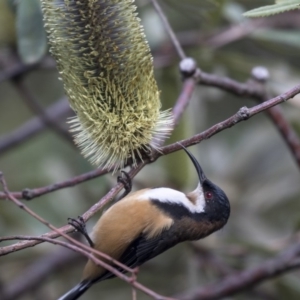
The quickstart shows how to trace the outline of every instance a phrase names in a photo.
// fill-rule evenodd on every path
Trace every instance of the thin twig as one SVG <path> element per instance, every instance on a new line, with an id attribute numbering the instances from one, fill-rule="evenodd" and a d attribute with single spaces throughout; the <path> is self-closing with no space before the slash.
<path id="1" fill-rule="evenodd" d="M 265 111 L 265 112 L 269 117 L 281 135 L 297 164 L 300 170 L 300 140 L 298 136 L 294 130 L 291 125 L 285 117 L 283 111 L 280 107 L 273 107 Z M 266 101 L 269 97 L 269 93 L 265 89 L 264 93 L 258 101 L 262 102 Z M 254 77 L 254 79 L 258 85 L 264 88 L 265 80 L 261 81 Z"/>
<path id="2" fill-rule="evenodd" d="M 242 83 L 232 79 L 228 77 L 224 77 L 213 74 L 206 73 L 202 71 L 198 70 L 200 74 L 198 83 L 201 85 L 204 85 L 212 87 L 216 87 L 228 92 L 229 92 L 238 96 L 249 97 L 251 97 L 255 99 L 261 99 L 264 93 L 264 89 L 258 89 L 257 85 L 249 83 Z"/>
<path id="3" fill-rule="evenodd" d="M 55 69 L 56 65 L 55 61 L 52 57 L 48 56 L 45 56 L 43 60 L 38 63 L 32 64 L 24 64 L 20 59 L 19 55 L 18 55 L 12 51 L 11 50 L 9 57 L 9 63 L 7 63 L 8 58 L 4 55 L 0 54 L 0 62 L 1 66 L 0 79 L 0 83 L 7 80 L 13 80 L 19 78 L 24 75 L 29 73 L 31 70 L 42 69 Z M 4 68 L 2 70 L 2 68 L 4 64 Z"/>
<path id="4" fill-rule="evenodd" d="M 195 78 L 191 77 L 192 78 L 187 78 L 183 83 L 183 87 L 180 94 L 178 99 L 172 111 L 174 118 L 175 122 L 175 126 L 179 124 L 178 123 L 187 106 L 188 105 L 192 95 L 197 85 Z"/>
<path id="5" fill-rule="evenodd" d="M 238 123 L 247 119 L 273 106 L 286 101 L 291 98 L 300 93 L 300 84 L 292 89 L 276 97 L 262 103 L 251 108 L 242 108 L 235 114 L 231 117 L 211 127 L 205 131 L 192 137 L 192 138 L 181 141 L 180 143 L 187 147 L 198 143 L 205 139 L 209 138 L 219 132 L 233 126 Z M 110 190 L 108 194 L 107 194 L 87 211 L 83 216 L 86 221 L 88 219 L 97 212 L 120 192 L 122 184 L 118 183 L 115 187 Z M 33 246 L 39 242 L 29 241 L 31 242 L 24 242 L 0 248 L 0 256 L 29 247 Z M 163 155 L 171 153 L 175 151 L 181 150 L 181 146 L 177 143 L 176 143 L 166 146 L 161 149 L 161 153 L 156 153 L 154 160 Z M 149 161 L 145 161 L 139 164 L 136 169 L 131 170 L 129 174 L 132 179 Z M 67 233 L 73 231 L 70 226 L 65 226 L 59 229 L 62 232 Z M 42 237 L 54 238 L 59 235 L 55 232 L 49 232 Z"/>
<path id="6" fill-rule="evenodd" d="M 299 85 L 280 95 L 262 103 L 252 107 L 252 108 L 243 107 L 235 114 L 229 118 L 219 123 L 214 125 L 208 129 L 186 140 L 180 141 L 181 145 L 188 146 L 194 145 L 199 143 L 203 140 L 211 137 L 219 132 L 229 128 L 242 121 L 244 121 L 254 116 L 259 113 L 268 109 L 278 104 L 286 101 L 291 98 L 300 93 L 300 85 Z M 180 145 L 177 143 L 176 143 L 163 147 L 162 152 L 163 154 L 167 154 L 177 150 L 181 149 Z"/>
<path id="7" fill-rule="evenodd" d="M 91 172 L 78 176 L 64 182 L 42 188 L 30 190 L 26 190 L 18 194 L 10 193 L 3 178 L 4 193 L 0 193 L 0 197 L 7 198 L 36 218 L 54 231 L 44 235 L 44 237 L 37 237 L 34 242 L 45 242 L 56 243 L 66 247 L 72 246 L 76 248 L 74 251 L 80 252 L 91 259 L 95 259 L 96 263 L 102 266 L 102 262 L 97 261 L 96 257 L 91 255 L 92 250 L 88 247 L 85 251 L 81 245 L 76 246 L 58 241 L 54 241 L 52 238 L 62 235 L 70 241 L 74 241 L 65 234 L 73 229 L 67 226 L 58 229 L 28 209 L 20 202 L 15 198 L 23 198 L 30 199 L 53 191 L 80 183 L 105 174 L 108 170 L 96 170 Z M 223 78 L 201 72 L 199 71 L 199 82 L 194 78 L 186 79 L 184 83 L 182 92 L 173 110 L 176 123 L 177 124 L 189 101 L 197 83 L 218 87 L 238 95 L 249 96 L 261 100 L 264 90 L 247 83 L 243 84 L 227 78 Z M 264 270 L 258 268 L 254 271 L 248 270 L 248 278 L 246 272 L 240 273 L 240 278 L 231 276 L 233 279 L 240 279 L 239 284 L 232 285 L 228 276 L 229 285 L 224 284 L 221 293 L 221 297 L 231 294 L 232 289 L 236 291 L 250 286 L 260 281 L 299 266 L 299 260 L 292 262 L 289 260 L 298 259 L 300 245 L 297 245 L 298 251 L 280 260 L 281 256 L 272 264 L 266 265 Z M 193 137 L 182 142 L 186 146 L 192 145 L 200 142 L 204 139 L 209 138 L 215 134 L 253 116 L 259 112 L 293 97 L 294 90 L 291 94 L 284 93 L 281 99 L 276 97 L 260 105 L 250 108 L 243 108 L 236 114 L 226 120 L 215 125 L 203 132 Z M 300 159 L 300 150 L 298 140 L 296 136 L 291 134 L 292 132 L 288 122 L 283 123 L 282 114 L 270 114 L 278 128 L 282 127 L 281 133 L 292 150 L 299 163 Z M 155 8 L 161 17 L 179 56 L 184 59 L 185 54 L 166 18 L 156 0 L 151 0 Z M 83 215 L 87 219 L 110 201 L 113 196 L 121 189 L 121 185 L 117 184 L 109 193 Z M 180 149 L 177 144 L 172 144 L 162 149 L 162 154 L 156 153 L 153 159 L 155 160 L 163 154 L 167 154 Z M 119 277 L 135 286 L 137 283 L 134 276 L 125 278 L 123 273 Z M 168 299 L 161 296 L 146 288 L 145 293 L 157 299 Z M 145 161 L 130 173 L 131 178 L 149 162 Z M 7 246 L 16 248 L 10 248 L 11 252 L 26 248 L 28 245 L 23 244 L 18 248 L 19 244 Z M 47 124 L 47 116 L 43 111 L 38 113 Z M 194 299 L 213 299 L 211 298 L 205 298 L 207 295 L 204 290 L 204 298 L 201 298 L 201 289 L 199 298 Z M 220 290 L 213 285 L 215 296 Z M 300 92 L 299 87 L 296 87 L 296 94 Z M 3 247 L 0 252 L 4 255 L 5 251 L 1 252 L 6 247 Z M 136 287 L 142 290 L 143 286 Z M 220 285 L 222 289 L 222 281 Z M 197 295 L 195 294 L 198 298 L 199 290 Z"/>
<path id="8" fill-rule="evenodd" d="M 12 279 L 8 281 L 2 286 L 0 290 L 0 294 L 1 300 L 13 300 L 18 299 L 28 292 L 39 287 L 43 281 L 47 279 L 51 273 L 60 272 L 65 268 L 70 267 L 75 264 L 79 264 L 85 260 L 85 257 L 76 252 L 70 251 L 69 249 L 60 247 L 57 251 L 52 251 L 44 255 L 39 256 L 34 259 L 33 263 L 26 267 L 22 268 L 22 272 L 15 274 Z M 13 240 L 18 239 L 22 240 L 25 238 L 22 236 L 16 236 L 12 237 L 5 237 L 0 239 L 0 243 L 3 240 Z M 27 238 L 33 238 L 32 236 Z"/>
<path id="9" fill-rule="evenodd" d="M 154 7 L 162 21 L 166 30 L 168 33 L 175 48 L 177 52 L 177 53 L 181 59 L 184 59 L 186 56 L 174 32 L 167 19 L 166 15 L 165 15 L 157 1 L 158 0 L 151 0 L 152 3 Z"/>
<path id="10" fill-rule="evenodd" d="M 207 34 L 200 30 L 191 30 L 175 33 L 182 47 L 186 48 L 199 46 L 208 48 L 212 50 L 220 48 L 244 38 L 253 33 L 256 29 L 271 28 L 298 28 L 300 24 L 298 12 L 288 12 L 290 13 L 280 14 L 263 19 L 248 20 L 242 23 L 232 24 L 221 29 L 210 32 Z M 154 65 L 159 68 L 171 66 L 176 60 L 176 53 L 168 47 L 163 47 L 161 52 L 155 52 L 154 59 Z M 166 54 L 165 48 L 169 48 Z"/>
<path id="11" fill-rule="evenodd" d="M 286 272 L 300 267 L 300 243 L 298 242 L 297 244 L 293 245 L 274 258 L 262 263 L 258 266 L 250 269 L 227 276 L 221 281 L 193 291 L 177 296 L 180 299 L 185 300 L 199 300 L 222 299 L 225 297 L 235 294 L 247 288 L 249 288 L 260 282 L 274 277 Z"/>
<path id="12" fill-rule="evenodd" d="M 22 192 L 12 193 L 16 198 L 30 200 L 32 199 L 40 196 L 46 194 L 65 188 L 75 186 L 86 181 L 88 181 L 99 177 L 103 175 L 108 173 L 110 171 L 109 170 L 105 168 L 103 169 L 96 169 L 86 173 L 77 176 L 62 182 L 52 184 L 48 186 L 43 187 L 34 189 L 24 189 Z"/>
<path id="13" fill-rule="evenodd" d="M 97 212 L 105 205 L 110 201 L 119 193 L 123 186 L 123 183 L 117 183 L 115 187 L 114 187 L 101 199 L 89 209 L 86 213 L 82 215 L 85 221 Z M 38 241 L 24 241 L 13 245 L 7 246 L 0 248 L 0 256 L 9 254 L 9 253 L 22 250 L 22 249 L 36 245 L 42 242 Z M 66 233 L 70 233 L 74 231 L 73 227 L 69 225 L 66 225 L 60 228 L 59 227 L 60 232 Z M 56 232 L 57 231 L 53 231 L 42 235 L 41 237 L 52 238 L 56 238 L 61 235 Z M 143 167 L 145 163 L 141 163 L 137 168 L 132 170 L 128 173 L 131 178 L 133 178 L 139 170 Z M 14 196 L 11 192 L 9 196 Z M 7 196 L 4 197 L 7 198 Z"/>
<path id="14" fill-rule="evenodd" d="M 17 89 L 24 100 L 24 101 L 33 113 L 39 116 L 43 122 L 59 135 L 62 137 L 74 147 L 74 143 L 72 138 L 68 131 L 63 128 L 60 124 L 55 121 L 52 117 L 48 116 L 47 112 L 41 107 L 39 103 L 35 98 L 34 96 L 21 79 L 15 81 L 14 80 L 16 89 Z"/>
<path id="15" fill-rule="evenodd" d="M 0 242 L 6 240 L 17 239 L 34 241 L 36 240 L 50 243 L 55 245 L 59 245 L 81 254 L 85 256 L 91 260 L 97 265 L 105 268 L 121 279 L 125 281 L 134 287 L 142 291 L 146 294 L 156 299 L 165 300 L 177 300 L 174 298 L 165 297 L 156 293 L 152 290 L 137 282 L 136 279 L 136 270 L 134 269 L 132 270 L 126 266 L 126 270 L 132 271 L 132 276 L 128 276 L 119 271 L 113 267 L 109 265 L 98 259 L 94 255 L 87 251 L 82 249 L 81 245 L 86 246 L 78 242 L 80 244 L 79 247 L 59 240 L 54 240 L 51 238 L 42 237 L 26 236 L 13 236 L 11 237 L 6 237 L 0 238 Z"/>
<path id="16" fill-rule="evenodd" d="M 20 144 L 28 141 L 39 133 L 43 131 L 46 127 L 45 123 L 41 120 L 40 116 L 37 116 L 24 123 L 19 127 L 6 135 L 0 136 L 0 155 L 1 155 L 12 149 Z M 55 122 L 59 121 L 62 117 L 71 116 L 71 110 L 68 102 L 65 97 L 56 102 L 52 105 L 47 108 L 45 112 L 49 118 Z"/>
<path id="17" fill-rule="evenodd" d="M 284 102 L 300 93 L 300 84 L 290 90 L 276 97 L 250 108 L 242 108 L 235 114 L 229 118 L 221 122 L 214 125 L 208 129 L 188 139 L 181 141 L 182 144 L 187 147 L 193 145 L 200 143 L 203 139 L 207 139 L 219 132 L 229 128 L 240 122 L 245 120 L 280 103 Z M 71 179 L 44 187 L 27 191 L 25 191 L 25 199 L 31 199 L 56 190 L 76 185 L 80 183 L 97 177 L 107 173 L 107 170 L 103 169 L 99 169 L 75 177 Z M 155 154 L 154 160 L 162 156 L 176 151 L 181 150 L 180 146 L 176 143 L 169 145 L 161 148 L 161 151 Z M 24 198 L 24 191 L 22 192 L 11 192 L 12 195 L 17 198 Z M 0 191 L 0 198 L 5 199 L 6 197 L 4 193 Z M 112 197 L 116 196 L 114 193 Z M 149 163 L 147 160 L 145 163 Z"/>
<path id="18" fill-rule="evenodd" d="M 201 262 L 201 269 L 202 267 L 202 263 L 206 265 L 207 265 L 207 269 L 213 269 L 217 271 L 219 275 L 224 276 L 225 276 L 231 273 L 233 269 L 227 264 L 223 261 L 220 258 L 220 257 L 213 252 L 211 250 L 204 247 L 197 243 L 189 243 L 189 246 L 193 251 L 196 255 L 195 255 L 197 259 Z"/>
<path id="19" fill-rule="evenodd" d="M 199 75 L 199 79 L 198 83 L 204 85 L 217 87 L 236 95 L 241 96 L 246 96 L 251 97 L 260 102 L 264 101 L 267 99 L 265 90 L 264 86 L 254 83 L 250 81 L 246 83 L 240 83 L 236 81 L 229 78 L 223 77 L 202 72 L 198 70 Z M 273 108 L 266 111 L 269 116 L 278 129 L 284 140 L 289 148 L 297 163 L 300 169 L 300 141 L 298 137 L 290 125 L 281 112 L 279 108 Z M 294 87 L 297 89 L 298 86 Z"/>
<path id="20" fill-rule="evenodd" d="M 8 199 L 9 199 L 20 208 L 29 214 L 40 222 L 45 225 L 51 229 L 60 236 L 62 236 L 73 244 L 66 243 L 58 240 L 54 240 L 45 236 L 41 237 L 34 238 L 34 240 L 42 241 L 43 240 L 55 244 L 63 246 L 82 254 L 86 256 L 95 263 L 100 266 L 112 273 L 116 276 L 129 283 L 133 286 L 143 291 L 147 294 L 153 297 L 154 299 L 175 300 L 175 299 L 164 297 L 147 288 L 139 283 L 135 280 L 136 276 L 136 270 L 130 268 L 109 256 L 105 254 L 87 246 L 76 240 L 67 235 L 59 229 L 55 227 L 47 221 L 42 218 L 35 213 L 10 194 L 7 184 L 3 175 L 0 172 L 0 181 L 6 194 Z M 130 278 L 110 265 L 96 258 L 93 254 L 95 254 L 122 268 L 124 270 L 133 274 Z"/>
<path id="21" fill-rule="evenodd" d="M 299 138 L 296 133 L 287 120 L 284 116 L 282 109 L 279 107 L 272 107 L 272 108 L 266 111 L 272 121 L 277 128 L 293 155 L 299 168 L 300 168 L 300 143 Z"/>
<path id="22" fill-rule="evenodd" d="M 69 236 L 64 232 L 57 228 L 47 221 L 38 215 L 17 199 L 11 194 L 9 190 L 5 179 L 2 173 L 0 173 L 0 181 L 2 185 L 7 198 L 8 199 L 10 200 L 21 209 L 23 210 L 41 223 L 43 224 L 55 232 L 58 236 L 62 236 L 70 242 L 77 246 L 78 247 L 80 247 L 86 251 L 91 252 L 109 261 L 127 271 L 133 273 L 134 271 L 130 268 L 114 259 L 111 257 L 92 248 L 74 239 Z M 110 266 L 105 263 L 102 266 L 108 270 L 112 271 L 105 266 L 105 265 Z M 45 239 L 45 236 L 41 237 Z"/>
<path id="23" fill-rule="evenodd" d="M 20 192 L 10 192 L 14 197 L 18 199 L 23 199 L 30 200 L 35 198 L 55 191 L 61 189 L 74 186 L 78 184 L 101 176 L 108 173 L 110 170 L 103 168 L 105 169 L 98 169 L 85 173 L 62 182 L 52 184 L 44 187 L 32 189 L 27 188 Z M 197 79 L 193 78 L 189 78 L 184 81 L 180 94 L 174 106 L 173 113 L 174 119 L 174 123 L 177 124 L 183 113 L 185 108 L 187 105 L 196 86 L 195 81 Z M 0 192 L 0 199 L 5 199 L 5 193 Z M 0 153 L 1 151 L 1 139 L 0 141 Z"/>

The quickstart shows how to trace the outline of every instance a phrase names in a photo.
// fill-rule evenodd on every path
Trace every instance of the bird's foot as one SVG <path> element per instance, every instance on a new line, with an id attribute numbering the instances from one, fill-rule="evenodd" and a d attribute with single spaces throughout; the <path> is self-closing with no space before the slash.
<path id="1" fill-rule="evenodd" d="M 126 196 L 131 192 L 132 186 L 132 181 L 128 173 L 122 170 L 122 172 L 121 170 L 122 175 L 117 177 L 117 181 L 118 183 L 122 183 L 124 187 L 124 191 L 125 190 L 121 196 L 119 197 L 118 201 L 125 197 Z"/>
<path id="2" fill-rule="evenodd" d="M 72 218 L 68 218 L 68 224 L 72 226 L 87 239 L 88 242 L 91 247 L 94 247 L 94 244 L 87 232 L 86 227 L 85 221 L 84 220 L 82 216 L 78 216 L 78 218 L 76 219 Z"/>

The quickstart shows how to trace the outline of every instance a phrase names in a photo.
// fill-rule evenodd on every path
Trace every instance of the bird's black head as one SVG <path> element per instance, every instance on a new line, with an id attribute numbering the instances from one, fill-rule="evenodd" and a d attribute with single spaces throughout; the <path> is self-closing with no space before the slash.
<path id="1" fill-rule="evenodd" d="M 196 169 L 199 179 L 199 184 L 197 188 L 194 192 L 190 193 L 190 198 L 194 197 L 197 198 L 200 205 L 204 202 L 204 211 L 209 221 L 214 222 L 220 222 L 224 225 L 227 221 L 229 217 L 230 213 L 230 204 L 228 199 L 226 195 L 223 190 L 209 180 L 205 175 L 199 163 L 193 155 L 182 145 L 181 146 L 184 150 L 192 161 Z"/>
<path id="2" fill-rule="evenodd" d="M 228 199 L 224 191 L 208 179 L 206 179 L 202 184 L 203 193 L 205 200 L 206 203 L 205 208 L 205 214 L 206 212 L 208 218 L 212 221 L 220 221 L 224 222 L 224 225 L 226 223 L 229 217 L 230 213 L 230 204 Z"/>

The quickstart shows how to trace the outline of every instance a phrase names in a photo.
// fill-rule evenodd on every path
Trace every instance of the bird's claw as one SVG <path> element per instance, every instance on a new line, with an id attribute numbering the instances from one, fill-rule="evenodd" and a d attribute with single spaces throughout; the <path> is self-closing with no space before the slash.
<path id="1" fill-rule="evenodd" d="M 122 183 L 124 187 L 124 191 L 125 190 L 121 196 L 120 196 L 119 200 L 123 198 L 128 195 L 131 191 L 132 187 L 132 181 L 128 173 L 122 170 L 121 173 L 123 174 L 117 177 L 117 181 L 118 183 Z"/>
<path id="2" fill-rule="evenodd" d="M 84 220 L 82 216 L 78 216 L 78 218 L 77 219 L 73 218 L 68 218 L 68 224 L 75 228 L 75 230 L 76 230 L 80 233 L 86 238 L 88 242 L 91 247 L 94 247 L 94 243 L 93 242 L 89 236 L 86 229 L 86 225 Z"/>

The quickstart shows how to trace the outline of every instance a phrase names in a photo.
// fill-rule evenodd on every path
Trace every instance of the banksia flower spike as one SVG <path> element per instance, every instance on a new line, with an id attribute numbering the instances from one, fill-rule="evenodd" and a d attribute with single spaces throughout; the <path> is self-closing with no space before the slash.
<path id="1" fill-rule="evenodd" d="M 121 168 L 131 159 L 134 165 L 143 152 L 149 151 L 151 147 L 157 148 L 161 138 L 168 136 L 173 126 L 173 121 L 170 111 L 160 112 L 161 106 L 158 89 L 153 72 L 152 56 L 141 25 L 136 13 L 136 8 L 132 0 L 41 0 L 45 24 L 49 39 L 51 52 L 56 60 L 58 68 L 65 90 L 76 116 L 70 121 L 72 130 L 75 134 L 75 141 L 81 149 L 84 156 L 89 158 L 92 163 L 110 168 Z"/>

